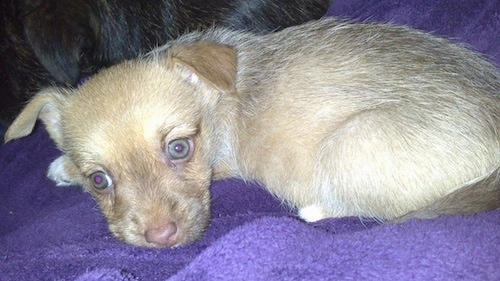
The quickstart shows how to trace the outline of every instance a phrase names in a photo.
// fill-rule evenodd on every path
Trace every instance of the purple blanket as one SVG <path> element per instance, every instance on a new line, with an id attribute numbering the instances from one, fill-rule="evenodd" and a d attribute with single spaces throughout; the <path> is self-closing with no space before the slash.
<path id="1" fill-rule="evenodd" d="M 217 181 L 212 187 L 213 219 L 209 229 L 203 239 L 191 245 L 175 249 L 152 250 L 132 247 L 113 238 L 107 229 L 107 224 L 90 195 L 77 188 L 57 188 L 45 176 L 49 164 L 59 153 L 40 125 L 30 137 L 9 143 L 0 147 L 0 280 L 339 280 L 500 280 L 500 210 L 469 216 L 453 216 L 423 221 L 415 220 L 399 225 L 383 225 L 355 218 L 331 219 L 309 224 L 302 222 L 260 187 L 235 180 Z M 500 66 L 500 0 L 381 0 L 377 1 L 355 0 L 336 0 L 327 14 L 355 20 L 369 20 L 405 24 L 462 42 L 483 53 Z"/>

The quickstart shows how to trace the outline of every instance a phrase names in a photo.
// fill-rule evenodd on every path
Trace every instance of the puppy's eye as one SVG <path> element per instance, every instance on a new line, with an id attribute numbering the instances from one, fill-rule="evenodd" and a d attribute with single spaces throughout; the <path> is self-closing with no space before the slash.
<path id="1" fill-rule="evenodd" d="M 103 191 L 112 186 L 113 182 L 112 180 L 107 173 L 100 171 L 99 171 L 92 173 L 90 176 L 90 182 L 93 188 L 97 190 L 98 191 Z"/>
<path id="2" fill-rule="evenodd" d="M 178 160 L 187 161 L 192 155 L 193 147 L 193 143 L 191 139 L 189 138 L 179 138 L 181 139 L 176 139 L 171 141 L 168 143 L 167 154 L 168 158 L 172 161 L 180 161 Z"/>

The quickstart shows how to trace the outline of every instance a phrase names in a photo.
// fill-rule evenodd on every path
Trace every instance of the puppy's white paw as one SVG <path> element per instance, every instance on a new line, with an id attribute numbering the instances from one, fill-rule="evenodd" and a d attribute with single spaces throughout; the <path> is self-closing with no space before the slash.
<path id="1" fill-rule="evenodd" d="M 52 162 L 49 167 L 47 176 L 56 183 L 57 186 L 64 186 L 77 185 L 81 183 L 80 179 L 75 177 L 71 172 L 71 170 L 74 166 L 74 164 L 69 162 L 70 161 L 67 157 L 63 155 Z"/>
<path id="2" fill-rule="evenodd" d="M 299 209 L 298 213 L 299 215 L 304 221 L 309 222 L 315 222 L 323 219 L 327 217 L 323 208 L 317 205 L 310 205 Z"/>

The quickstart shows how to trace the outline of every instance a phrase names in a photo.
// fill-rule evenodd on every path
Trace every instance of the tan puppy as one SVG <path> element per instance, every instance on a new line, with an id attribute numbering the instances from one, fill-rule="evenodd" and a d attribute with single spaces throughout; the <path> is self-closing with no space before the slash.
<path id="1" fill-rule="evenodd" d="M 490 190 L 487 207 L 480 204 L 464 212 L 498 207 L 498 175 L 500 164 L 500 74 L 494 67 L 469 51 L 438 38 L 402 27 L 364 24 L 340 24 L 332 20 L 322 20 L 263 36 L 220 29 L 187 35 L 138 60 L 130 61 L 103 71 L 77 90 L 52 88 L 42 91 L 28 105 L 7 132 L 6 141 L 29 135 L 38 117 L 42 120 L 54 141 L 65 154 L 50 164 L 49 175 L 58 185 L 81 184 L 97 198 L 114 234 L 127 243 L 149 247 L 177 246 L 191 242 L 201 236 L 209 221 L 210 203 L 209 185 L 213 178 L 237 177 L 260 182 L 285 202 L 298 209 L 302 219 L 312 221 L 328 217 L 358 216 L 389 220 L 429 205 L 464 187 Z M 450 212 L 462 212 L 460 208 Z"/>

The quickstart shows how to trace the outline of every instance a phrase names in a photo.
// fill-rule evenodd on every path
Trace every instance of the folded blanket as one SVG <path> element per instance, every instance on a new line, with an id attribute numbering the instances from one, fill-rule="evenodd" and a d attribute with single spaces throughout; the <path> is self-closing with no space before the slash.
<path id="1" fill-rule="evenodd" d="M 500 280 L 500 210 L 475 215 L 443 217 L 431 220 L 414 220 L 398 225 L 384 225 L 355 218 L 329 219 L 310 224 L 302 222 L 290 211 L 258 185 L 233 179 L 215 182 L 211 188 L 213 200 L 212 219 L 208 232 L 200 241 L 181 248 L 156 250 L 138 248 L 124 244 L 113 237 L 108 230 L 106 221 L 91 196 L 76 188 L 59 188 L 46 178 L 47 167 L 59 154 L 43 127 L 39 125 L 32 136 L 0 146 L 0 280 L 280 280 Z M 385 0 L 376 1 L 354 0 L 336 0 L 327 14 L 358 21 L 377 21 L 404 24 L 434 33 L 468 45 L 500 65 L 500 2 L 496 0 L 419 0 L 407 1 Z"/>

